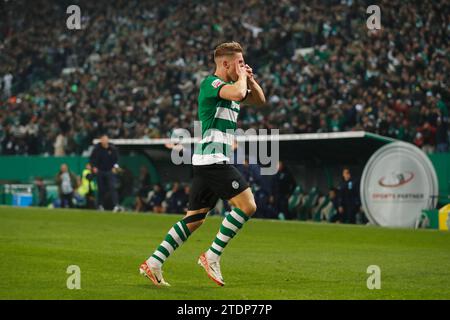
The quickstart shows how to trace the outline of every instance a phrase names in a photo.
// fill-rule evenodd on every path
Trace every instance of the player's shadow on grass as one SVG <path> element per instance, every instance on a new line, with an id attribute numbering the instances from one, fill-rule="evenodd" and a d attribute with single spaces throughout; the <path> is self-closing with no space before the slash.
<path id="1" fill-rule="evenodd" d="M 158 287 L 154 285 L 150 284 L 146 284 L 144 283 L 142 284 L 130 285 L 130 287 L 139 288 L 139 289 L 152 290 L 160 290 L 169 289 L 172 287 L 163 287 L 165 286 Z"/>
<path id="2" fill-rule="evenodd" d="M 158 291 L 163 290 L 166 292 L 170 292 L 174 294 L 183 294 L 187 295 L 192 296 L 193 293 L 197 292 L 202 293 L 206 290 L 216 289 L 219 290 L 224 290 L 225 288 L 213 284 L 209 285 L 208 284 L 194 285 L 186 285 L 185 283 L 179 284 L 173 284 L 169 287 L 162 286 L 158 287 L 152 284 L 147 284 L 143 283 L 143 284 L 128 285 L 131 287 L 147 290 Z"/>

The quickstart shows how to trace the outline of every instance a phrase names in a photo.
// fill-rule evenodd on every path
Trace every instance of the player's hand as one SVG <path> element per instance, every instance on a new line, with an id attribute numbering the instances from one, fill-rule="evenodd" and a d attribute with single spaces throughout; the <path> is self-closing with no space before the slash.
<path id="1" fill-rule="evenodd" d="M 247 76 L 249 80 L 253 80 L 254 78 L 254 76 L 252 68 L 247 64 L 245 66 L 246 73 L 247 71 Z"/>
<path id="2" fill-rule="evenodd" d="M 236 71 L 236 73 L 240 79 L 242 77 L 247 77 L 248 75 L 247 71 L 246 70 L 245 66 L 243 66 L 238 62 L 236 61 L 235 67 Z"/>

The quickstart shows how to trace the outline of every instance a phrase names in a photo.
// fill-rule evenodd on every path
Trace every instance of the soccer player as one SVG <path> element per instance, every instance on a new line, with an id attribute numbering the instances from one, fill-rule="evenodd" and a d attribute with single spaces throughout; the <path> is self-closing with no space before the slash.
<path id="1" fill-rule="evenodd" d="M 256 205 L 252 192 L 244 178 L 236 168 L 230 164 L 230 150 L 235 136 L 228 132 L 236 130 L 237 119 L 241 104 L 256 105 L 265 104 L 265 97 L 263 91 L 254 78 L 252 68 L 245 63 L 241 45 L 235 41 L 218 45 L 214 52 L 214 59 L 216 66 L 215 73 L 206 77 L 201 84 L 198 99 L 198 111 L 199 119 L 202 125 L 202 140 L 196 146 L 192 160 L 193 168 L 193 179 L 187 214 L 170 229 L 164 240 L 154 252 L 140 267 L 140 273 L 146 276 L 156 285 L 169 285 L 162 276 L 162 266 L 165 261 L 179 246 L 183 244 L 194 231 L 201 226 L 208 212 L 214 208 L 219 198 L 229 201 L 233 207 L 232 211 L 225 217 L 215 238 L 208 250 L 200 255 L 197 263 L 203 267 L 210 279 L 222 287 L 225 283 L 220 270 L 220 259 L 224 249 L 230 241 L 256 211 Z"/>

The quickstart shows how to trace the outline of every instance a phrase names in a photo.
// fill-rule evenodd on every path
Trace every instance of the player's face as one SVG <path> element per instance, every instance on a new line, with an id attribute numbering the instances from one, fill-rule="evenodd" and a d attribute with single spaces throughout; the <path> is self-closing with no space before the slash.
<path id="1" fill-rule="evenodd" d="M 107 135 L 106 137 L 105 135 L 101 137 L 100 140 L 101 145 L 105 148 L 107 148 L 109 143 L 109 139 Z"/>
<path id="2" fill-rule="evenodd" d="M 245 65 L 245 61 L 242 53 L 236 53 L 228 59 L 227 67 L 227 71 L 229 76 L 233 81 L 237 81 L 238 80 L 238 76 L 236 72 L 236 64 L 238 64 L 242 67 L 246 66 Z"/>
<path id="3" fill-rule="evenodd" d="M 344 171 L 343 169 L 343 174 L 342 174 L 345 181 L 346 181 L 350 180 L 351 176 L 349 170 L 345 169 Z"/>

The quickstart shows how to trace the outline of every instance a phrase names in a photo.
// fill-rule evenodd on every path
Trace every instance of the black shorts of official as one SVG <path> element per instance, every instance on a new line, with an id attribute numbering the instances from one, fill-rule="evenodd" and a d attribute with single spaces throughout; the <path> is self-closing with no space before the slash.
<path id="1" fill-rule="evenodd" d="M 233 165 L 220 163 L 220 164 L 193 166 L 193 180 L 190 192 L 188 210 L 198 210 L 204 208 L 213 208 L 216 204 L 219 198 L 224 200 L 228 200 L 236 196 L 249 187 L 249 186 L 242 175 Z"/>

